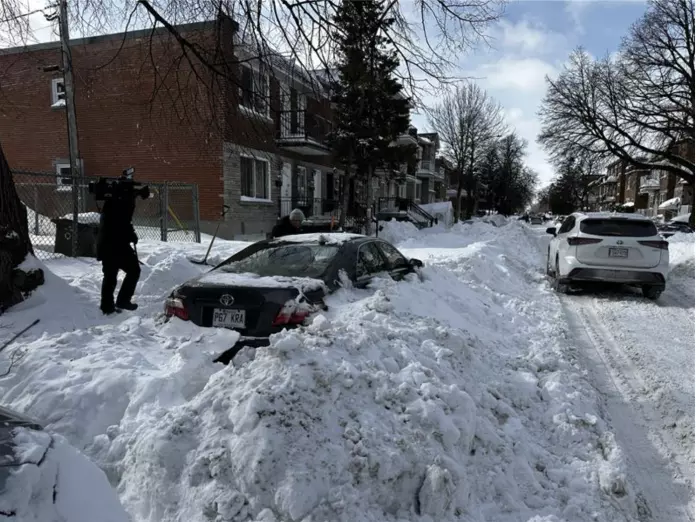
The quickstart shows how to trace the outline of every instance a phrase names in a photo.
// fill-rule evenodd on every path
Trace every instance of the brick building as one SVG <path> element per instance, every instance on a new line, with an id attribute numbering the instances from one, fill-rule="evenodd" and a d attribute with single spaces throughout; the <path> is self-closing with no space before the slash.
<path id="1" fill-rule="evenodd" d="M 336 210 L 342 176 L 325 141 L 332 125 L 327 83 L 321 74 L 308 74 L 279 56 L 265 57 L 262 64 L 248 46 L 239 44 L 234 21 L 224 17 L 214 21 L 183 25 L 176 28 L 194 46 L 185 52 L 168 30 L 149 30 L 71 40 L 75 86 L 75 95 L 81 162 L 84 176 L 118 176 L 125 167 L 135 166 L 137 178 L 150 182 L 184 182 L 198 184 L 201 230 L 210 231 L 219 220 L 223 204 L 231 207 L 219 232 L 222 237 L 268 234 L 279 216 L 298 206 L 309 216 L 326 216 Z M 44 72 L 60 64 L 60 43 L 54 42 L 0 51 L 0 83 L 3 102 L 0 112 L 0 141 L 12 169 L 66 174 L 70 171 L 63 80 L 60 72 Z M 56 186 L 43 186 L 51 197 L 35 197 L 44 207 L 35 209 L 43 215 L 57 217 L 48 206 L 62 196 L 70 197 L 70 189 L 60 187 L 61 178 L 56 176 Z M 348 188 L 351 200 L 358 200 L 363 189 L 353 181 Z M 389 196 L 407 192 L 405 187 L 389 186 Z M 17 183 L 32 183 L 17 176 Z"/>

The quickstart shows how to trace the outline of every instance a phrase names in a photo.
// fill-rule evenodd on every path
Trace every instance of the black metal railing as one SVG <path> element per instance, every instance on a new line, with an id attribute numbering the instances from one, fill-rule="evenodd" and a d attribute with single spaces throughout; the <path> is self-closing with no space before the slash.
<path id="1" fill-rule="evenodd" d="M 280 217 L 288 216 L 292 210 L 297 209 L 301 210 L 305 216 L 306 222 L 303 228 L 319 231 L 335 230 L 340 220 L 341 210 L 341 203 L 339 199 L 296 197 L 292 198 L 279 198 Z M 352 201 L 348 205 L 345 222 L 345 229 L 357 232 L 362 231 L 367 218 L 366 206 L 360 202 Z"/>
<path id="2" fill-rule="evenodd" d="M 303 110 L 284 110 L 279 112 L 279 120 L 278 139 L 288 141 L 300 141 L 315 142 L 326 146 L 327 137 L 331 130 L 331 122 L 316 114 Z"/>
<path id="3" fill-rule="evenodd" d="M 381 197 L 377 199 L 376 212 L 376 216 L 402 213 L 408 216 L 410 220 L 425 226 L 432 226 L 437 223 L 437 219 L 411 199 L 399 197 Z"/>

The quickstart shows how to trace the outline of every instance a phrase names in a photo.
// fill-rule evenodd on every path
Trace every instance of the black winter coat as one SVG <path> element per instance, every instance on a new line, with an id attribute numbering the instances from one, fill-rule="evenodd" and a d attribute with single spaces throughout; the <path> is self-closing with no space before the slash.
<path id="1" fill-rule="evenodd" d="M 101 214 L 97 242 L 97 259 L 102 260 L 119 254 L 130 249 L 130 243 L 137 243 L 138 237 L 131 222 L 135 207 L 135 201 L 105 201 Z"/>
<path id="2" fill-rule="evenodd" d="M 272 237 L 275 238 L 302 233 L 302 228 L 297 228 L 293 226 L 290 220 L 289 216 L 284 216 L 273 228 L 272 233 Z"/>

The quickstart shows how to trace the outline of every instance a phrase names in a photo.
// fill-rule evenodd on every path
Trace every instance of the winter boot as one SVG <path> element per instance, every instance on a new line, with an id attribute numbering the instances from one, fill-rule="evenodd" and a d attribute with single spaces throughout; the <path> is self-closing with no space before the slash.
<path id="1" fill-rule="evenodd" d="M 137 310 L 138 306 L 137 304 L 130 302 L 117 302 L 116 305 L 117 308 L 125 310 L 133 311 Z"/>

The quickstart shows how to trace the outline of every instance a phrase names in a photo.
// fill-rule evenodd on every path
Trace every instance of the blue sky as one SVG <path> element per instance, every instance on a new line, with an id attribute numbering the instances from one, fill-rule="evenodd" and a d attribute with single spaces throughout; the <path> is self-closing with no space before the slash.
<path id="1" fill-rule="evenodd" d="M 642 15 L 646 6 L 644 2 L 628 0 L 614 1 L 607 0 L 539 1 L 513 1 L 508 6 L 502 20 L 491 28 L 492 48 L 480 48 L 464 57 L 459 64 L 462 74 L 472 78 L 503 106 L 510 126 L 529 142 L 527 163 L 540 175 L 541 186 L 547 184 L 554 175 L 544 153 L 535 142 L 539 129 L 537 111 L 545 90 L 544 75 L 554 77 L 575 46 L 582 46 L 594 56 L 599 57 L 617 50 L 623 35 L 627 34 L 630 25 Z M 428 128 L 427 117 L 417 114 L 413 119 L 419 130 Z"/>

